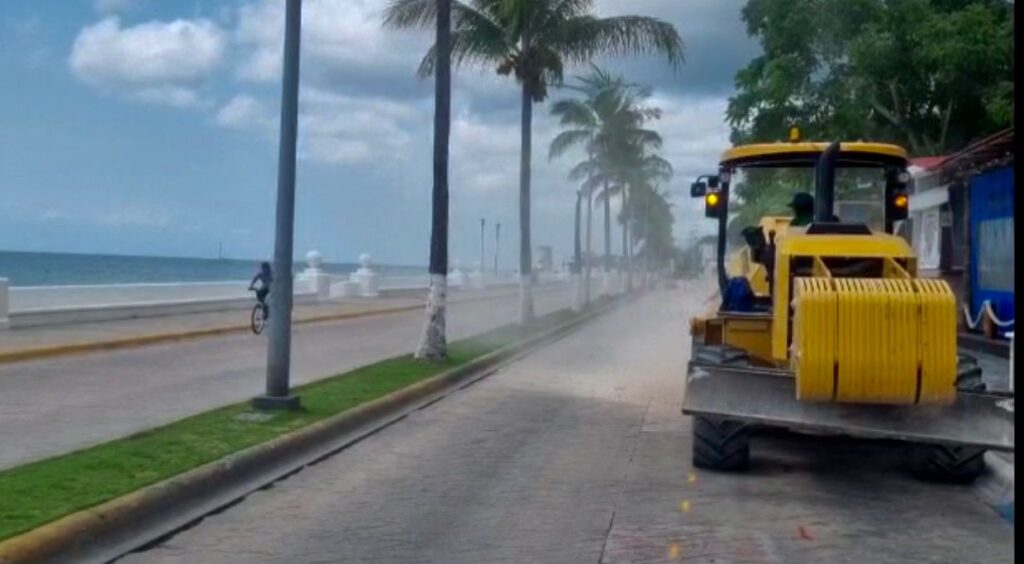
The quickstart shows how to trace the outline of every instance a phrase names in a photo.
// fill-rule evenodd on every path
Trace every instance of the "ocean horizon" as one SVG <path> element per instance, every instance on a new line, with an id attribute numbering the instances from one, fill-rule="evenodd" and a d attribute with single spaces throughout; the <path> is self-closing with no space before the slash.
<path id="1" fill-rule="evenodd" d="M 261 259 L 229 259 L 125 255 L 11 251 L 0 251 L 0 278 L 7 278 L 12 287 L 117 284 L 229 281 L 250 279 L 260 264 Z M 374 264 L 374 270 L 385 275 L 415 275 L 428 273 L 426 266 Z M 331 274 L 344 275 L 355 271 L 359 265 L 355 263 L 325 263 L 322 268 Z M 304 260 L 296 260 L 293 271 L 297 273 L 307 268 Z"/>

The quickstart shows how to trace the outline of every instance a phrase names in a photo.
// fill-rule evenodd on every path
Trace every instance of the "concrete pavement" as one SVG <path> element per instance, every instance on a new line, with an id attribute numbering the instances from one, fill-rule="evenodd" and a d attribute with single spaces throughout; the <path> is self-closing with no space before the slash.
<path id="1" fill-rule="evenodd" d="M 754 466 L 748 474 L 726 475 L 693 470 L 690 464 L 690 421 L 679 413 L 684 366 L 688 353 L 687 318 L 698 307 L 686 304 L 695 291 L 690 283 L 679 290 L 656 292 L 353 446 L 217 514 L 147 550 L 123 558 L 129 563 L 228 562 L 386 562 L 393 563 L 564 562 L 852 562 L 1013 562 L 1013 531 L 968 488 L 926 484 L 911 479 L 902 467 L 898 447 L 884 443 L 775 435 L 754 440 Z"/>
<path id="2" fill-rule="evenodd" d="M 266 336 L 238 333 L 187 341 L 60 358 L 0 365 L 0 469 L 74 450 L 161 425 L 203 411 L 250 398 L 264 391 Z M 423 311 L 418 310 L 294 326 L 293 343 L 293 384 L 307 383 L 414 349 L 422 327 Z M 450 339 L 464 338 L 518 320 L 518 294 L 506 294 L 493 300 L 451 304 L 448 325 Z M 538 314 L 569 307 L 569 290 L 563 286 L 536 291 L 535 301 Z"/>

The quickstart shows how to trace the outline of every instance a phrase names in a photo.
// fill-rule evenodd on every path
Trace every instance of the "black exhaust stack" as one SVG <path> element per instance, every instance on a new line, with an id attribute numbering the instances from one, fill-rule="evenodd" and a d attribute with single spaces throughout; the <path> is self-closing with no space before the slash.
<path id="1" fill-rule="evenodd" d="M 820 155 L 816 166 L 815 189 L 815 214 L 814 223 L 828 223 L 833 221 L 834 215 L 835 173 L 840 151 L 840 142 L 832 142 Z"/>

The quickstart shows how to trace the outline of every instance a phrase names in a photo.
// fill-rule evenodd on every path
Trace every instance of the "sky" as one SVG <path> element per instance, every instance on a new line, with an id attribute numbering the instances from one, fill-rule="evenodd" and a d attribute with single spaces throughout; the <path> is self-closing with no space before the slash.
<path id="1" fill-rule="evenodd" d="M 0 0 L 0 249 L 11 250 L 205 257 L 264 258 L 273 253 L 284 0 L 72 0 L 52 1 Z M 304 0 L 295 248 L 297 258 L 315 248 L 329 261 L 352 262 L 364 251 L 380 263 L 426 265 L 429 249 L 433 84 L 415 77 L 416 66 L 432 40 L 431 32 L 385 30 L 380 23 L 386 0 Z M 743 0 L 595 0 L 598 15 L 639 14 L 658 17 L 675 24 L 686 44 L 686 63 L 675 73 L 659 58 L 607 58 L 595 63 L 655 89 L 650 102 L 664 111 L 656 127 L 665 139 L 663 153 L 677 173 L 667 187 L 675 205 L 677 241 L 710 227 L 686 189 L 694 176 L 714 171 L 719 153 L 729 144 L 724 112 L 736 71 L 760 53 L 757 42 L 747 37 L 740 15 Z M 453 74 L 450 180 L 450 259 L 468 266 L 480 259 L 480 218 L 486 221 L 486 262 L 493 261 L 495 223 L 501 223 L 500 264 L 513 269 L 518 249 L 519 93 L 513 82 L 490 69 L 458 68 Z M 534 107 L 533 244 L 553 246 L 556 262 L 570 257 L 575 188 L 565 177 L 579 153 L 549 163 L 546 148 L 558 129 L 549 115 L 549 102 L 571 93 L 553 90 L 548 103 Z M 588 69 L 569 68 L 569 80 Z"/>

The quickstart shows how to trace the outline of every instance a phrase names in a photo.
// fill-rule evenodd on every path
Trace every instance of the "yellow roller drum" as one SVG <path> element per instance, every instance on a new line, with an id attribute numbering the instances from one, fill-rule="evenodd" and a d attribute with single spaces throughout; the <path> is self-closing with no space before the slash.
<path id="1" fill-rule="evenodd" d="M 796 380 L 796 395 L 799 400 L 901 405 L 914 404 L 945 404 L 955 400 L 956 348 L 956 314 L 954 298 L 947 284 L 939 280 L 796 278 L 794 282 L 792 364 Z"/>
<path id="2" fill-rule="evenodd" d="M 920 350 L 921 384 L 919 403 L 940 404 L 950 404 L 955 398 L 955 385 L 957 366 L 957 347 L 956 336 L 957 314 L 955 297 L 949 285 L 944 280 L 918 279 L 913 281 L 921 301 Z"/>
<path id="3" fill-rule="evenodd" d="M 831 280 L 822 278 L 795 278 L 794 283 L 794 305 L 792 359 L 795 366 L 797 399 L 808 401 L 831 401 L 834 395 L 834 385 L 833 370 L 836 352 L 836 308 L 835 295 L 831 288 Z"/>
<path id="4" fill-rule="evenodd" d="M 875 279 L 836 280 L 836 291 L 842 329 L 838 338 L 843 344 L 837 357 L 838 374 L 835 398 L 838 402 L 889 404 L 914 404 L 917 398 L 918 341 L 917 336 L 917 300 L 910 281 Z"/>

